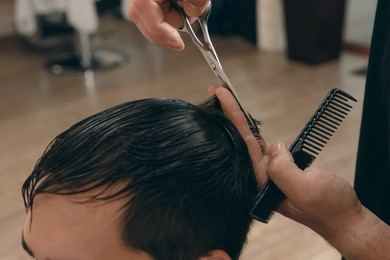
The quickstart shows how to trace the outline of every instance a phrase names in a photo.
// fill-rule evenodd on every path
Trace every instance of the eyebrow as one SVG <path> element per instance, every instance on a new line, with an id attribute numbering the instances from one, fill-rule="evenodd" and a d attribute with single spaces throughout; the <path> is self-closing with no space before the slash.
<path id="1" fill-rule="evenodd" d="M 22 231 L 21 237 L 21 241 L 23 249 L 32 257 L 35 257 L 32 251 L 28 246 L 25 241 L 24 236 L 24 232 Z"/>

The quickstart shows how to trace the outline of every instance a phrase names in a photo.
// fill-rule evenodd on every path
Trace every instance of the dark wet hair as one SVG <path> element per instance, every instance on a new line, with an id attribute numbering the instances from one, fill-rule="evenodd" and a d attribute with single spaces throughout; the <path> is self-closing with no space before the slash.
<path id="1" fill-rule="evenodd" d="M 122 240 L 130 247 L 147 252 L 157 260 L 188 260 L 195 259 L 215 249 L 225 250 L 233 259 L 238 259 L 251 224 L 250 209 L 257 190 L 251 159 L 244 141 L 235 127 L 224 115 L 220 109 L 217 99 L 213 98 L 200 106 L 196 106 L 179 100 L 165 99 L 146 99 L 129 102 L 108 109 L 83 120 L 57 136 L 49 145 L 32 172 L 25 182 L 22 189 L 26 210 L 31 210 L 36 194 L 45 193 L 68 195 L 98 190 L 91 200 L 127 199 L 122 218 Z M 120 189 L 110 192 L 110 188 L 119 184 Z"/>

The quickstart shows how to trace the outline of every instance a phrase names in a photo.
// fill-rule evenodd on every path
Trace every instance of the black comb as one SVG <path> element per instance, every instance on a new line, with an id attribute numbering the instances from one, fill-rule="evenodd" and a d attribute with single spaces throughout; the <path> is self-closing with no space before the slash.
<path id="1" fill-rule="evenodd" d="M 304 169 L 311 165 L 321 150 L 330 139 L 333 134 L 340 124 L 345 118 L 352 107 L 349 103 L 350 99 L 355 102 L 358 101 L 348 93 L 336 88 L 332 89 L 311 118 L 296 139 L 292 144 L 289 149 L 293 156 L 295 162 L 300 169 Z M 254 206 L 252 209 L 251 216 L 255 219 L 267 224 L 273 213 L 286 197 L 272 181 L 268 180 L 262 188 L 256 197 Z"/>

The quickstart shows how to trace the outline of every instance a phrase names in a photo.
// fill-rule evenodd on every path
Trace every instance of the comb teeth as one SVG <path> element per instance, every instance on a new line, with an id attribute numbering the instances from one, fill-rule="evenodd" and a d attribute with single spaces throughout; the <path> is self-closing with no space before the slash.
<path id="1" fill-rule="evenodd" d="M 291 146 L 290 149 L 296 164 L 302 170 L 306 168 L 314 161 L 316 157 L 328 141 L 337 128 L 341 124 L 352 107 L 348 102 L 352 101 L 356 102 L 357 100 L 340 89 L 332 89 L 329 93 Z M 272 181 L 268 180 L 256 197 L 254 205 L 251 211 L 251 216 L 256 219 L 262 222 L 267 223 L 275 210 L 286 197 Z"/>
<path id="2" fill-rule="evenodd" d="M 324 100 L 307 124 L 295 142 L 291 145 L 290 150 L 292 153 L 298 150 L 302 150 L 308 153 L 315 158 L 324 147 L 340 125 L 348 114 L 348 113 L 353 107 L 348 103 L 352 101 L 356 102 L 357 100 L 345 92 L 339 89 L 333 89 Z"/>

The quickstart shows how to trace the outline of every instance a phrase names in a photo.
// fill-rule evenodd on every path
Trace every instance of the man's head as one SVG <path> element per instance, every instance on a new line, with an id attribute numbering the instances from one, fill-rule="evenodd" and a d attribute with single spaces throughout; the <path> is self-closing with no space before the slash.
<path id="1" fill-rule="evenodd" d="M 234 259 L 238 258 L 247 235 L 251 221 L 249 213 L 257 189 L 251 161 L 244 141 L 234 126 L 223 114 L 215 100 L 196 106 L 178 100 L 164 99 L 145 99 L 122 104 L 94 115 L 76 124 L 55 138 L 37 163 L 34 170 L 23 186 L 23 194 L 28 214 L 23 234 L 28 246 L 38 259 L 148 259 L 187 260 L 199 258 L 214 250 L 224 251 Z"/>

